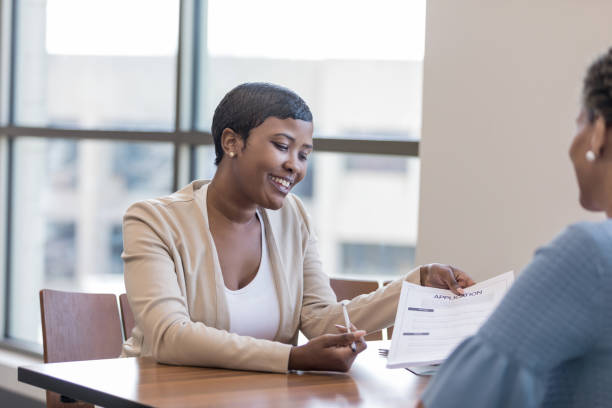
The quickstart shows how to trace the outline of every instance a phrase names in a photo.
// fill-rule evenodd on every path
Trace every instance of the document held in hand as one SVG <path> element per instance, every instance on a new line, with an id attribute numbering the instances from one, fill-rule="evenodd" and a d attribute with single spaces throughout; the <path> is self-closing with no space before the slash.
<path id="1" fill-rule="evenodd" d="M 406 282 L 403 284 L 397 311 L 393 335 L 387 363 L 387 368 L 401 368 L 442 363 L 460 342 L 477 331 L 497 306 L 514 281 L 514 273 L 510 271 L 464 289 L 464 295 L 456 295 L 449 290 L 421 286 Z"/>

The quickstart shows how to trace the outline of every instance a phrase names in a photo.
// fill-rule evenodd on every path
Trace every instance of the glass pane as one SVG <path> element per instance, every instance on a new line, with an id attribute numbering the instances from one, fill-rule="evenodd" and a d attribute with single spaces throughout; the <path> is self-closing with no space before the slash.
<path id="1" fill-rule="evenodd" d="M 248 0 L 208 1 L 207 45 L 208 51 L 200 62 L 200 97 L 197 122 L 200 130 L 209 130 L 214 109 L 224 94 L 239 83 L 253 81 L 265 81 L 284 85 L 294 90 L 306 100 L 314 114 L 316 136 L 387 139 L 419 139 L 421 124 L 422 67 L 424 51 L 425 19 L 425 0 L 382 0 L 374 3 L 362 0 L 313 0 L 306 3 L 295 0 L 264 0 L 255 2 Z M 232 21 L 231 29 L 227 30 L 227 21 Z"/>
<path id="2" fill-rule="evenodd" d="M 14 160 L 12 203 L 13 207 L 11 246 L 11 285 L 9 331 L 10 337 L 41 343 L 38 291 L 42 288 L 74 291 L 122 293 L 124 289 L 121 258 L 122 246 L 122 216 L 129 205 L 138 200 L 169 194 L 172 183 L 173 146 L 169 143 L 137 143 L 83 140 L 28 138 L 17 138 L 14 145 Z"/>
<path id="3" fill-rule="evenodd" d="M 207 145 L 203 146 L 199 146 L 196 148 L 195 163 L 195 174 L 196 178 L 201 179 L 211 180 L 215 173 L 217 168 L 214 164 L 215 156 L 215 150 L 213 145 Z"/>
<path id="4" fill-rule="evenodd" d="M 342 154 L 315 152 L 310 160 L 307 176 L 291 191 L 302 199 L 312 217 L 319 240 L 319 246 L 325 270 L 331 275 L 379 279 L 392 278 L 413 269 L 417 234 L 420 159 L 395 156 Z M 215 157 L 202 148 L 197 153 L 197 171 L 205 170 Z M 210 178 L 210 174 L 200 172 L 195 174 L 199 178 Z"/>
<path id="5" fill-rule="evenodd" d="M 134 129 L 168 130 L 173 128 L 179 9 L 179 0 L 40 0 L 33 2 L 18 2 L 16 80 L 16 123 L 25 126 L 46 126 L 79 128 Z"/>

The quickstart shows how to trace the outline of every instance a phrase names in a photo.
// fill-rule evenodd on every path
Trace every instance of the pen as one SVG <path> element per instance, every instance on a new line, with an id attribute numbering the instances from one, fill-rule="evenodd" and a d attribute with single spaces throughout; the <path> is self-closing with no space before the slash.
<path id="1" fill-rule="evenodd" d="M 350 326 L 351 328 L 351 323 L 349 319 L 347 308 L 348 300 L 343 300 L 342 303 L 343 311 L 347 333 L 351 333 Z M 356 353 L 356 346 L 355 342 L 351 342 L 351 350 Z"/>

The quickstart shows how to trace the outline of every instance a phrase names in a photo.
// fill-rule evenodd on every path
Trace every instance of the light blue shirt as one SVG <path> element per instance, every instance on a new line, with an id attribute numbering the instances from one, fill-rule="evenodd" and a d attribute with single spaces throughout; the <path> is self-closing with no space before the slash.
<path id="1" fill-rule="evenodd" d="M 526 268 L 496 310 L 475 336 L 464 341 L 452 354 L 432 380 L 422 397 L 426 408 L 460 407 L 582 407 L 612 407 L 612 220 L 599 223 L 581 223 L 570 226 L 548 245 L 536 251 L 534 258 Z"/>

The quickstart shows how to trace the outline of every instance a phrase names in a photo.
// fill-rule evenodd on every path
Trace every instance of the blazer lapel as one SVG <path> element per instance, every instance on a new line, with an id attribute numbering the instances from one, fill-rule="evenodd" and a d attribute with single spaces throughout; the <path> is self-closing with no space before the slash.
<path id="1" fill-rule="evenodd" d="M 207 267 L 213 270 L 214 280 L 214 287 L 210 288 L 208 294 L 214 296 L 211 302 L 207 302 L 208 306 L 216 308 L 216 320 L 212 326 L 216 328 L 229 331 L 230 327 L 230 322 L 229 313 L 225 291 L 225 286 L 217 251 L 210 229 L 207 211 L 206 201 L 208 184 L 203 187 L 202 201 L 199 203 L 202 208 L 202 212 L 205 220 L 205 230 L 202 234 L 204 238 L 208 240 L 210 253 L 207 257 Z"/>
<path id="2" fill-rule="evenodd" d="M 275 283 L 279 307 L 280 316 L 279 323 L 279 328 L 274 339 L 284 339 L 291 338 L 294 334 L 288 332 L 292 326 L 293 313 L 289 313 L 294 300 L 289 288 L 285 271 L 285 266 L 281 257 L 275 237 L 275 230 L 268 216 L 267 210 L 263 209 L 261 212 L 265 227 L 266 242 L 268 249 L 270 260 L 270 264 Z"/>

